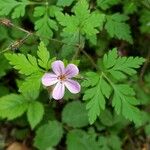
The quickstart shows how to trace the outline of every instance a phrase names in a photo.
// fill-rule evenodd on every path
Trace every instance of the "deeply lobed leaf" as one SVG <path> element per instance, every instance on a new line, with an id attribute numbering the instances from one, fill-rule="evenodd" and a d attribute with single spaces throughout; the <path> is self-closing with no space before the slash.
<path id="1" fill-rule="evenodd" d="M 127 84 L 120 84 L 116 83 L 127 77 L 127 75 L 133 75 L 137 72 L 136 71 L 135 69 L 140 67 L 140 65 L 146 60 L 143 58 L 135 57 L 122 57 L 118 56 L 116 47 L 110 51 L 109 50 L 108 54 L 105 54 L 103 58 L 103 64 L 102 62 L 103 68 L 102 66 L 103 71 L 99 74 L 93 72 L 89 72 L 85 75 L 87 76 L 85 81 L 83 81 L 82 85 L 87 88 L 84 93 L 83 100 L 87 101 L 86 107 L 88 111 L 89 120 L 91 124 L 95 122 L 96 119 L 100 114 L 102 110 L 105 110 L 105 107 L 106 99 L 110 99 L 110 94 L 112 97 L 112 105 L 117 113 L 117 114 L 121 115 L 137 124 L 140 124 L 142 119 L 141 118 L 141 114 L 140 110 L 135 106 L 140 103 L 135 97 L 135 91 Z M 109 75 L 109 73 L 116 79 L 114 84 L 114 82 L 111 76 L 107 76 Z"/>
<path id="2" fill-rule="evenodd" d="M 117 13 L 116 14 L 110 15 L 106 17 L 107 19 L 107 21 L 105 25 L 105 29 L 106 29 L 110 36 L 111 37 L 117 37 L 119 39 L 125 40 L 129 42 L 129 43 L 133 43 L 133 40 L 131 35 L 130 26 L 126 23 L 125 22 L 128 18 L 127 16 Z"/>
<path id="3" fill-rule="evenodd" d="M 133 76 L 132 75 L 136 74 L 136 70 L 135 69 L 139 68 L 143 63 L 145 60 L 144 58 L 136 57 L 123 57 L 119 56 L 116 48 L 115 48 L 113 49 L 111 50 L 113 51 L 109 51 L 108 54 L 105 54 L 103 59 L 103 63 L 104 67 L 106 70 L 106 72 L 109 72 L 114 78 L 119 80 L 124 79 L 128 76 L 127 75 Z"/>
<path id="4" fill-rule="evenodd" d="M 15 18 L 23 17 L 25 14 L 25 7 L 29 4 L 31 3 L 27 0 L 15 1 L 17 0 L 1 0 L 0 7 L 0 15 L 9 15 L 12 11 L 12 16 L 13 20 Z"/>
<path id="5" fill-rule="evenodd" d="M 5 56 L 9 61 L 11 65 L 13 65 L 15 69 L 19 70 L 19 73 L 26 75 L 30 75 L 34 73 L 39 72 L 39 69 L 36 58 L 35 57 L 30 55 L 29 53 L 27 56 L 27 57 L 23 54 L 18 54 L 12 53 L 14 54 L 8 53 L 6 53 Z"/>
<path id="6" fill-rule="evenodd" d="M 50 68 L 49 60 L 50 58 L 50 54 L 43 42 L 41 42 L 38 48 L 37 54 L 39 58 L 38 61 L 38 63 L 39 65 L 47 70 Z"/>
<path id="7" fill-rule="evenodd" d="M 91 124 L 95 122 L 96 118 L 100 115 L 101 111 L 105 109 L 105 99 L 109 97 L 111 93 L 111 89 L 110 85 L 106 82 L 102 76 L 99 76 L 99 78 L 97 82 L 94 87 L 90 88 L 88 88 L 85 92 L 83 99 L 84 100 L 88 101 L 86 107 L 88 110 L 89 121 Z M 91 74 L 94 74 L 92 75 L 93 79 L 97 78 L 98 75 L 94 73 L 89 73 L 89 78 L 91 78 Z M 84 80 L 83 85 L 85 85 L 85 87 L 89 86 L 89 84 L 90 82 L 85 81 Z M 87 77 L 88 79 L 88 76 Z"/>

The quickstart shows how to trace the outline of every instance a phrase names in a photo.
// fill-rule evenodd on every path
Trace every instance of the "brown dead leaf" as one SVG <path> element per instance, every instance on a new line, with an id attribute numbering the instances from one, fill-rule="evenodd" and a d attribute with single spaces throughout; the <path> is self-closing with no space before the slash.
<path id="1" fill-rule="evenodd" d="M 32 150 L 26 147 L 26 146 L 21 143 L 17 142 L 15 142 L 11 144 L 6 150 Z"/>

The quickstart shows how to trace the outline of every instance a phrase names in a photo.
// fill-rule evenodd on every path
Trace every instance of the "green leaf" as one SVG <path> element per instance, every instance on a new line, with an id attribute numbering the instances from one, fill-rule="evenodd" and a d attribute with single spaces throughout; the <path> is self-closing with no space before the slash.
<path id="1" fill-rule="evenodd" d="M 48 38 L 53 36 L 53 32 L 52 29 L 58 30 L 57 29 L 57 27 L 56 22 L 51 19 L 46 15 L 45 16 L 35 22 L 35 30 L 37 30 L 37 34 L 40 36 L 41 40 L 43 40 L 45 42 L 49 41 L 45 39 L 50 39 Z"/>
<path id="2" fill-rule="evenodd" d="M 63 11 L 64 10 L 60 7 L 55 6 L 57 5 L 50 5 L 48 9 L 48 13 L 50 16 L 51 17 L 55 17 L 56 13 Z"/>
<path id="3" fill-rule="evenodd" d="M 133 40 L 131 35 L 130 26 L 126 23 L 124 22 L 128 20 L 128 17 L 124 15 L 117 13 L 115 13 L 115 14 L 107 16 L 107 21 L 105 25 L 105 29 L 106 29 L 110 36 L 111 37 L 117 37 L 119 39 L 128 41 L 129 43 L 133 43 Z"/>
<path id="4" fill-rule="evenodd" d="M 0 26 L 0 31 L 1 35 L 2 35 L 4 36 L 0 36 L 0 40 L 2 41 L 3 40 L 10 39 L 9 35 L 8 34 L 7 30 L 4 26 Z M 2 50 L 1 48 L 0 53 Z M 4 20 L 2 19 L 0 19 L 0 20 Z M 2 55 L 1 54 L 1 56 L 2 56 Z"/>
<path id="5" fill-rule="evenodd" d="M 136 58 L 130 57 L 119 57 L 117 53 L 117 49 L 114 48 L 113 50 L 108 52 L 108 54 L 105 54 L 103 58 L 102 70 L 101 74 L 93 73 L 92 72 L 85 74 L 87 75 L 86 80 L 83 81 L 82 85 L 86 88 L 84 93 L 83 100 L 87 101 L 86 107 L 88 111 L 89 120 L 91 124 L 94 123 L 97 118 L 105 108 L 106 99 L 109 99 L 111 94 L 112 95 L 112 100 L 113 98 L 112 105 L 117 113 L 122 115 L 126 118 L 132 121 L 138 125 L 141 123 L 141 113 L 137 107 L 135 106 L 140 104 L 140 100 L 139 102 L 135 97 L 135 91 L 127 84 L 116 83 L 122 81 L 119 79 L 123 79 L 129 75 L 133 75 L 137 72 L 136 71 L 135 69 L 140 67 L 140 66 L 145 60 L 144 58 L 134 57 Z M 112 76 L 109 75 L 111 74 Z M 111 77 L 113 76 L 114 78 Z M 116 80 L 113 79 L 115 78 Z"/>
<path id="6" fill-rule="evenodd" d="M 14 0 L 1 0 L 0 9 L 0 15 L 9 15 L 9 14 L 18 4 L 18 2 Z"/>
<path id="7" fill-rule="evenodd" d="M 142 33 L 150 33 L 150 16 L 149 18 L 150 14 L 150 11 L 148 10 L 144 10 L 139 14 L 141 14 L 140 18 L 140 22 L 141 24 L 140 29 Z"/>
<path id="8" fill-rule="evenodd" d="M 84 94 L 83 100 L 84 100 L 88 101 L 86 107 L 88 109 L 88 113 L 89 119 L 90 124 L 94 123 L 97 117 L 100 115 L 101 111 L 105 109 L 105 99 L 110 97 L 111 92 L 111 88 L 109 84 L 105 81 L 102 75 L 98 77 L 100 78 L 99 79 L 97 83 L 94 87 L 90 88 L 87 89 Z M 83 85 L 87 85 L 88 84 L 84 83 L 88 81 L 85 81 L 84 80 Z M 93 78 L 97 77 L 98 75 L 95 76 L 93 72 Z M 92 77 L 90 76 L 89 76 L 90 78 Z M 88 76 L 87 77 L 88 79 Z"/>
<path id="9" fill-rule="evenodd" d="M 79 33 L 78 25 L 79 23 L 78 18 L 74 16 L 70 16 L 67 14 L 64 15 L 63 13 L 59 12 L 57 13 L 56 14 L 56 18 L 60 24 L 61 25 L 65 27 L 63 30 L 64 33 L 61 34 L 65 35 L 63 34 L 68 35 L 68 34 L 71 35 L 77 33 Z"/>
<path id="10" fill-rule="evenodd" d="M 146 92 L 146 90 L 142 88 L 141 89 L 141 84 L 137 83 L 136 82 L 133 86 L 136 92 L 136 96 L 139 101 L 141 105 L 145 105 L 149 104 L 149 100 L 150 94 Z M 147 83 L 149 82 L 145 81 L 146 85 L 147 85 Z M 150 83 L 149 86 L 150 88 Z"/>
<path id="11" fill-rule="evenodd" d="M 29 1 L 27 0 L 15 1 L 17 0 L 1 0 L 0 7 L 0 15 L 9 15 L 13 10 L 12 16 L 13 20 L 15 18 L 23 17 L 25 14 L 25 8 L 29 3 Z"/>
<path id="12" fill-rule="evenodd" d="M 34 100 L 39 96 L 41 83 L 41 78 L 43 74 L 41 73 L 37 73 L 39 74 L 33 74 L 25 79 L 25 81 L 23 81 L 19 88 L 19 92 L 20 92 L 29 100 Z"/>
<path id="13" fill-rule="evenodd" d="M 109 138 L 109 139 L 108 143 L 109 141 L 109 146 L 114 150 L 121 150 L 122 149 L 121 146 L 122 145 L 121 140 L 118 136 L 112 134 Z"/>
<path id="14" fill-rule="evenodd" d="M 97 0 L 97 5 L 104 10 L 108 9 L 114 5 L 118 4 L 120 1 L 121 0 Z"/>
<path id="15" fill-rule="evenodd" d="M 70 6 L 74 0 L 58 0 L 57 5 L 65 7 L 66 6 Z"/>
<path id="16" fill-rule="evenodd" d="M 27 56 L 27 57 L 23 54 L 18 54 L 12 53 L 14 54 L 8 53 L 6 53 L 5 56 L 9 61 L 11 65 L 13 65 L 15 69 L 19 70 L 19 73 L 26 75 L 30 75 L 34 73 L 39 72 L 39 68 L 37 64 L 37 61 L 35 57 L 30 55 L 29 53 Z"/>
<path id="17" fill-rule="evenodd" d="M 57 121 L 50 121 L 49 123 L 42 126 L 37 130 L 35 139 L 34 140 L 34 144 L 36 148 L 37 146 L 37 148 L 42 150 L 46 150 L 51 147 L 56 146 L 58 144 L 62 137 L 63 133 L 62 125 Z"/>
<path id="18" fill-rule="evenodd" d="M 113 89 L 114 91 L 113 97 L 112 106 L 115 107 L 115 112 L 116 110 L 117 114 L 122 114 L 124 117 L 137 124 L 140 124 L 141 122 L 141 113 L 137 107 L 135 106 L 138 105 L 140 103 L 135 97 L 135 93 L 133 89 L 127 84 L 118 84 L 113 82 L 106 74 L 110 73 L 113 77 L 119 81 L 127 77 L 127 75 L 133 76 L 132 75 L 136 74 L 136 70 L 135 69 L 140 67 L 145 60 L 144 58 L 135 57 L 119 57 L 117 54 L 117 49 L 114 48 L 113 50 L 108 52 L 108 54 L 105 54 L 103 58 L 104 74 L 103 74 L 105 79 L 106 79 Z"/>
<path id="19" fill-rule="evenodd" d="M 83 26 L 82 32 L 83 32 L 88 36 L 92 36 L 97 34 L 98 33 L 100 32 L 96 29 L 98 27 L 101 31 L 103 29 L 103 25 L 105 21 L 105 15 L 103 14 L 97 13 L 93 13 L 88 17 L 90 18 L 86 19 L 84 23 L 85 23 L 84 28 Z"/>
<path id="20" fill-rule="evenodd" d="M 57 21 L 54 21 L 51 17 L 50 19 L 51 14 L 52 16 L 56 13 L 51 11 L 50 11 L 46 8 L 48 7 L 41 6 L 37 6 L 39 7 L 35 7 L 34 12 L 34 16 L 36 17 L 40 17 L 35 23 L 35 29 L 37 32 L 37 33 L 41 40 L 42 41 L 47 44 L 48 43 L 50 38 L 53 36 L 53 31 L 51 30 L 53 30 L 57 31 L 58 29 L 56 22 Z M 57 13 L 58 9 L 57 9 L 52 9 L 55 10 Z"/>
<path id="21" fill-rule="evenodd" d="M 42 42 L 41 42 L 38 48 L 37 54 L 39 58 L 38 60 L 38 64 L 45 69 L 48 70 L 50 67 L 49 61 L 50 57 L 49 51 L 47 49 L 44 43 Z"/>
<path id="22" fill-rule="evenodd" d="M 97 73 L 93 72 L 87 72 L 86 75 L 88 78 L 85 79 L 83 83 L 82 81 L 82 86 L 86 87 L 93 86 L 94 86 L 98 83 L 99 79 L 99 75 Z"/>
<path id="23" fill-rule="evenodd" d="M 105 126 L 109 126 L 109 127 L 113 125 L 115 120 L 114 116 L 113 115 L 111 111 L 110 113 L 110 111 L 106 109 L 101 113 L 100 118 L 100 119 L 103 125 L 104 123 Z"/>
<path id="24" fill-rule="evenodd" d="M 44 108 L 43 104 L 39 103 L 41 102 L 34 101 L 32 102 L 30 102 L 29 105 L 27 112 L 27 117 L 32 129 L 34 129 L 37 124 L 42 120 L 44 113 Z"/>
<path id="25" fill-rule="evenodd" d="M 92 39 L 89 37 L 96 37 L 96 34 L 99 32 L 98 27 L 101 31 L 102 30 L 104 22 L 105 22 L 105 15 L 94 11 L 95 12 L 90 12 L 89 7 L 89 5 L 87 1 L 85 0 L 81 0 L 76 3 L 77 4 L 73 7 L 72 11 L 74 14 L 75 15 L 71 15 L 60 13 L 56 13 L 56 18 L 60 24 L 64 27 L 63 32 L 62 34 L 69 35 L 69 38 L 72 34 L 72 36 L 78 33 L 82 34 L 82 35 L 86 36 L 87 39 Z"/>
<path id="26" fill-rule="evenodd" d="M 78 150 L 99 150 L 99 148 L 98 144 L 94 138 L 90 135 L 85 132 L 86 131 L 80 130 L 74 130 L 70 131 L 67 135 L 67 150 L 76 150 L 78 146 Z"/>
<path id="27" fill-rule="evenodd" d="M 86 108 L 84 104 L 78 101 L 73 101 L 75 102 L 68 103 L 64 108 L 62 114 L 62 121 L 68 125 L 72 127 L 83 127 L 88 125 L 88 118 Z"/>
<path id="28" fill-rule="evenodd" d="M 139 103 L 134 96 L 135 96 L 135 93 L 132 88 L 125 84 L 116 84 L 112 87 L 114 88 L 114 92 L 112 104 L 115 109 L 116 113 L 118 114 L 122 114 L 125 118 L 130 120 L 131 121 L 132 121 L 137 124 L 141 124 L 142 118 L 140 110 L 136 107 L 135 106 L 139 104 Z"/>
<path id="29" fill-rule="evenodd" d="M 117 49 L 115 48 L 113 48 L 111 52 L 110 50 L 108 53 L 104 55 L 103 60 L 104 67 L 107 69 L 113 67 L 115 64 L 118 56 Z"/>
<path id="30" fill-rule="evenodd" d="M 8 62 L 4 56 L 2 55 L 0 55 L 0 63 L 2 67 L 0 67 L 0 77 L 4 76 L 6 73 L 6 71 L 10 69 L 10 66 Z"/>
<path id="31" fill-rule="evenodd" d="M 9 88 L 5 86 L 2 84 L 0 84 L 0 97 L 5 95 L 9 94 Z"/>
<path id="32" fill-rule="evenodd" d="M 34 8 L 34 15 L 33 13 L 34 17 L 40 17 L 45 15 L 46 9 L 46 8 L 42 6 L 38 6 Z"/>
<path id="33" fill-rule="evenodd" d="M 136 70 L 134 70 L 140 67 L 140 65 L 142 65 L 145 60 L 144 58 L 140 57 L 124 57 L 118 56 L 117 51 L 117 49 L 115 48 L 113 49 L 111 50 L 113 51 L 109 51 L 108 54 L 105 54 L 103 59 L 103 63 L 104 67 L 106 70 L 106 72 L 109 72 L 115 79 L 120 80 L 124 79 L 128 76 L 127 75 L 133 76 L 132 75 L 136 74 Z"/>
<path id="34" fill-rule="evenodd" d="M 132 14 L 138 10 L 138 5 L 139 3 L 135 1 L 133 1 L 127 0 L 127 1 L 124 5 L 123 9 L 125 14 Z"/>
<path id="35" fill-rule="evenodd" d="M 18 4 L 15 8 L 13 14 L 12 12 L 12 17 L 13 19 L 17 18 L 22 17 L 25 15 L 25 10 L 26 6 L 30 3 L 29 2 L 28 0 L 22 0 L 22 1 L 18 3 Z"/>
<path id="36" fill-rule="evenodd" d="M 75 14 L 79 19 L 79 21 L 83 20 L 87 20 L 85 19 L 88 18 L 90 15 L 89 5 L 87 1 L 88 0 L 80 0 L 80 2 L 79 0 L 73 8 L 73 11 Z"/>
<path id="37" fill-rule="evenodd" d="M 63 38 L 62 42 L 67 43 L 69 44 L 65 44 L 63 45 L 61 54 L 62 58 L 68 58 L 68 59 L 72 57 L 73 57 L 74 53 L 78 50 L 78 47 L 74 45 L 77 45 L 79 41 L 79 33 L 77 32 L 73 33 L 72 35 L 70 34 L 61 34 L 61 35 Z M 82 36 L 80 34 L 80 44 L 83 45 L 84 45 L 84 40 Z"/>
<path id="38" fill-rule="evenodd" d="M 12 120 L 20 116 L 27 110 L 28 104 L 26 100 L 25 100 L 23 96 L 15 94 L 8 94 L 10 95 L 6 95 L 0 98 L 0 117 L 5 118 L 9 119 L 7 120 Z"/>
<path id="39" fill-rule="evenodd" d="M 99 144 L 101 150 L 121 150 L 121 141 L 118 136 L 111 134 L 113 135 L 105 136 L 107 137 L 103 136 L 100 136 L 98 140 Z"/>

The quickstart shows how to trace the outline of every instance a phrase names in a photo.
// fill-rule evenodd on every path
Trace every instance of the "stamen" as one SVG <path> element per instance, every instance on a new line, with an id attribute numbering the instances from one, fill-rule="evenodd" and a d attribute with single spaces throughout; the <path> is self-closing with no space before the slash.
<path id="1" fill-rule="evenodd" d="M 62 81 L 66 80 L 66 76 L 65 75 L 61 75 L 57 77 L 59 78 L 58 79 Z"/>

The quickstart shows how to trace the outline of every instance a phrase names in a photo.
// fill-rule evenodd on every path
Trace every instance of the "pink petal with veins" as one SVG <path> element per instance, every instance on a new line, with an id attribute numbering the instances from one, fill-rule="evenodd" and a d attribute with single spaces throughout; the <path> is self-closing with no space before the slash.
<path id="1" fill-rule="evenodd" d="M 55 74 L 59 76 L 60 75 L 64 74 L 65 73 L 65 69 L 64 64 L 62 61 L 58 60 L 56 62 L 55 60 L 52 64 L 52 69 Z"/>
<path id="2" fill-rule="evenodd" d="M 67 79 L 64 83 L 67 88 L 70 92 L 75 94 L 80 92 L 81 88 L 79 83 L 76 81 L 69 79 Z"/>
<path id="3" fill-rule="evenodd" d="M 65 70 L 65 75 L 69 78 L 71 78 L 77 75 L 78 75 L 79 71 L 78 67 L 77 66 L 73 64 L 69 64 L 69 66 L 68 64 Z"/>
<path id="4" fill-rule="evenodd" d="M 45 86 L 50 86 L 56 84 L 58 81 L 57 76 L 55 74 L 49 73 L 45 73 L 42 78 L 42 84 Z"/>
<path id="5" fill-rule="evenodd" d="M 65 88 L 64 84 L 63 84 L 60 82 L 58 82 L 54 88 L 52 93 L 52 97 L 56 100 L 59 100 L 63 98 L 65 90 Z"/>

